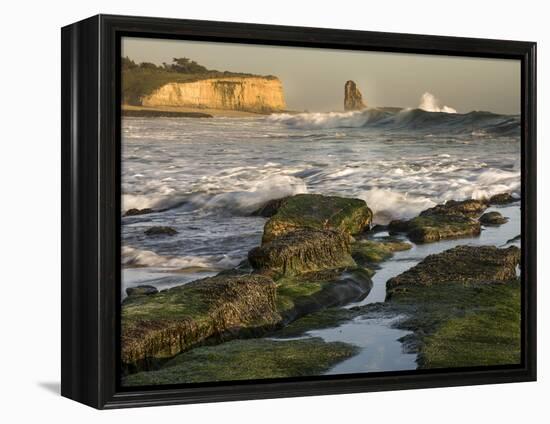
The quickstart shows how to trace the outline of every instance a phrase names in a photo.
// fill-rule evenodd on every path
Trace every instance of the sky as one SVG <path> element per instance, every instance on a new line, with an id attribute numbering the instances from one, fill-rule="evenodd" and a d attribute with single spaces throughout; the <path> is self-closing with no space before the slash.
<path id="1" fill-rule="evenodd" d="M 422 94 L 428 92 L 437 98 L 441 107 L 448 106 L 463 114 L 476 109 L 506 114 L 520 114 L 520 81 L 521 69 L 519 60 L 473 58 L 427 55 L 304 48 L 298 47 L 264 46 L 212 42 L 134 38 L 124 37 L 122 44 L 122 54 L 137 62 L 170 63 L 174 57 L 187 57 L 210 69 L 277 76 L 282 82 L 288 109 L 292 110 L 316 112 L 343 111 L 344 85 L 347 80 L 355 81 L 368 106 L 418 107 Z"/>

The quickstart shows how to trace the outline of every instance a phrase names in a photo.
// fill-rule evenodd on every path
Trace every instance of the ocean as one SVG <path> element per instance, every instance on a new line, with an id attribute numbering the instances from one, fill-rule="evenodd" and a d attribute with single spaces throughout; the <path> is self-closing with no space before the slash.
<path id="1" fill-rule="evenodd" d="M 467 114 L 428 112 L 421 110 L 399 110 L 387 108 L 341 113 L 278 114 L 247 118 L 124 118 L 122 128 L 122 212 L 134 208 L 152 208 L 154 213 L 122 218 L 122 298 L 127 287 L 143 284 L 155 285 L 160 290 L 212 275 L 236 266 L 246 258 L 249 250 L 260 244 L 265 218 L 252 216 L 252 212 L 269 200 L 299 193 L 314 193 L 362 198 L 374 212 L 374 224 L 386 224 L 393 219 L 413 218 L 423 210 L 451 199 L 483 198 L 504 192 L 520 197 L 520 117 L 477 112 Z M 414 369 L 416 356 L 404 351 L 399 341 L 407 332 L 393 328 L 398 317 L 357 318 L 334 329 L 312 331 L 307 336 L 353 343 L 361 347 L 361 352 L 328 372 L 335 373 Z M 520 208 L 518 203 L 496 208 L 510 220 L 503 227 L 485 227 L 479 237 L 414 246 L 412 250 L 398 253 L 382 265 L 373 278 L 374 287 L 365 299 L 348 307 L 385 301 L 385 281 L 416 264 L 428 255 L 461 244 L 490 244 L 502 247 L 520 233 Z M 178 231 L 174 236 L 148 237 L 143 232 L 153 225 L 171 226 Z"/>

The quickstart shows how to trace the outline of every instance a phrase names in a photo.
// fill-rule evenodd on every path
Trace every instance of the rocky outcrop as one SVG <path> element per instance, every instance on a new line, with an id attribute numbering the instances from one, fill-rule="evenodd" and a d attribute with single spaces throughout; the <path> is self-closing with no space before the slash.
<path id="1" fill-rule="evenodd" d="M 127 296 L 142 296 L 154 294 L 158 293 L 158 289 L 156 287 L 149 285 L 141 285 L 139 286 L 126 288 L 126 292 Z"/>
<path id="2" fill-rule="evenodd" d="M 144 234 L 148 236 L 161 236 L 165 235 L 172 236 L 178 234 L 177 230 L 171 227 L 167 226 L 153 226 L 144 231 Z"/>
<path id="3" fill-rule="evenodd" d="M 130 296 L 123 302 L 121 310 L 122 336 L 122 362 L 126 370 L 146 369 L 160 359 L 172 357 L 211 338 L 220 338 L 245 329 L 249 331 L 278 323 L 281 319 L 276 307 L 276 285 L 269 277 L 258 275 L 249 275 L 227 276 L 223 275 L 199 280 L 146 296 Z"/>
<path id="4" fill-rule="evenodd" d="M 508 222 L 508 218 L 505 217 L 497 211 L 491 211 L 493 212 L 488 212 L 482 215 L 479 219 L 479 220 L 482 224 L 490 226 L 494 226 L 501 225 L 507 222 Z"/>
<path id="5" fill-rule="evenodd" d="M 155 212 L 154 210 L 150 208 L 146 208 L 142 209 L 133 208 L 126 211 L 123 216 L 125 217 L 142 215 L 147 214 L 153 213 Z"/>
<path id="6" fill-rule="evenodd" d="M 387 298 L 391 298 L 401 292 L 407 292 L 412 286 L 430 286 L 445 283 L 467 284 L 471 283 L 508 281 L 516 279 L 516 268 L 520 261 L 520 249 L 514 246 L 504 249 L 500 249 L 494 246 L 459 246 L 441 253 L 427 256 L 424 260 L 412 268 L 387 282 Z"/>
<path id="7" fill-rule="evenodd" d="M 412 332 L 403 341 L 409 350 L 418 353 L 417 360 L 419 368 L 448 368 L 512 364 L 519 364 L 521 355 L 521 283 L 516 275 L 516 268 L 520 260 L 520 250 L 516 247 L 501 249 L 491 246 L 461 246 L 429 256 L 413 268 L 387 282 L 387 304 L 396 313 L 407 317 L 398 323 L 397 327 Z"/>
<path id="8" fill-rule="evenodd" d="M 430 208 L 421 212 L 419 216 L 426 216 L 443 215 L 447 216 L 451 215 L 472 216 L 478 215 L 484 211 L 488 206 L 486 202 L 482 200 L 469 199 L 462 201 L 448 200 L 446 203 Z"/>
<path id="9" fill-rule="evenodd" d="M 360 240 L 352 244 L 352 257 L 360 266 L 371 266 L 383 261 L 393 256 L 393 252 L 408 250 L 412 248 L 412 244 L 396 240 Z"/>
<path id="10" fill-rule="evenodd" d="M 438 205 L 421 212 L 419 216 L 407 221 L 396 220 L 391 222 L 388 227 L 390 233 L 397 233 L 404 232 L 410 240 L 420 243 L 425 243 L 438 241 L 444 239 L 476 236 L 480 234 L 481 228 L 479 221 L 474 218 L 483 212 L 487 207 L 486 202 L 477 200 L 470 199 L 463 201 L 448 201 L 444 204 Z"/>
<path id="11" fill-rule="evenodd" d="M 493 196 L 489 199 L 489 203 L 492 204 L 499 205 L 508 204 L 514 202 L 519 199 L 515 199 L 510 193 L 500 193 Z"/>
<path id="12" fill-rule="evenodd" d="M 330 230 L 301 229 L 280 236 L 251 250 L 248 255 L 249 261 L 253 268 L 260 272 L 278 276 L 290 276 L 308 272 L 334 268 L 355 267 L 356 265 L 350 254 L 350 238 L 346 233 Z"/>
<path id="13" fill-rule="evenodd" d="M 367 106 L 363 101 L 361 93 L 357 87 L 354 81 L 349 80 L 345 83 L 345 87 L 344 110 L 347 111 L 353 111 L 365 109 Z"/>
<path id="14" fill-rule="evenodd" d="M 250 112 L 265 113 L 284 111 L 286 107 L 281 81 L 274 77 L 244 77 L 211 78 L 188 82 L 174 82 L 166 84 L 140 100 L 143 107 L 183 107 L 246 111 Z"/>
<path id="15" fill-rule="evenodd" d="M 279 236 L 301 229 L 333 229 L 353 235 L 361 232 L 368 228 L 372 220 L 373 215 L 371 211 L 363 200 L 350 198 L 312 194 L 300 194 L 287 198 L 270 212 L 275 212 L 265 225 L 262 243 L 267 243 Z"/>

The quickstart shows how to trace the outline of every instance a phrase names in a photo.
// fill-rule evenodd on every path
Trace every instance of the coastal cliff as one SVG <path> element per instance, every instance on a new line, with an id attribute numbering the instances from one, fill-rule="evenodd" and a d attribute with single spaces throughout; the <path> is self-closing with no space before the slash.
<path id="1" fill-rule="evenodd" d="M 142 98 L 141 104 L 146 107 L 180 107 L 203 108 L 236 110 L 261 113 L 266 113 L 285 110 L 286 106 L 281 82 L 278 78 L 270 77 L 232 77 L 228 78 L 210 78 L 202 80 L 189 82 L 175 82 L 166 84 L 149 95 Z"/>

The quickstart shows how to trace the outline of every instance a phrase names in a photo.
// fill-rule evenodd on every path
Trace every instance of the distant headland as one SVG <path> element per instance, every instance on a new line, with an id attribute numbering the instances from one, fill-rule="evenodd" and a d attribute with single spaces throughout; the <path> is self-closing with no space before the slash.
<path id="1" fill-rule="evenodd" d="M 266 114 L 286 111 L 286 104 L 281 81 L 277 77 L 270 75 L 265 76 L 235 72 L 211 70 L 187 58 L 174 58 L 172 64 L 157 65 L 145 62 L 137 64 L 126 56 L 122 61 L 122 93 L 123 111 L 126 116 L 145 115 L 149 113 L 159 116 L 171 115 L 192 116 L 200 110 L 198 117 L 217 115 L 240 116 L 250 114 Z"/>

